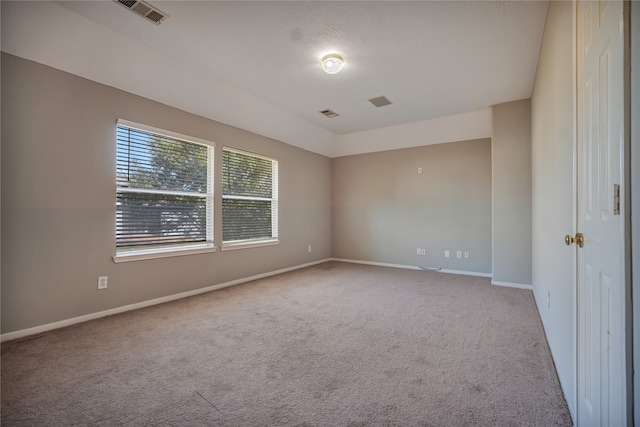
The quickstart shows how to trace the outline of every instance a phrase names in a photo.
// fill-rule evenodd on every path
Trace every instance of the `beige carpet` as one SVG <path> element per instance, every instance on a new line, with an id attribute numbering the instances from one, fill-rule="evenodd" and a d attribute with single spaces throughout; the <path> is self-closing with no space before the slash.
<path id="1" fill-rule="evenodd" d="M 332 262 L 178 301 L 105 318 L 2 345 L 1 386 L 1 422 L 8 426 L 146 426 L 547 426 L 572 425 L 530 291 L 491 286 L 488 279 L 431 272 L 393 269 Z"/>

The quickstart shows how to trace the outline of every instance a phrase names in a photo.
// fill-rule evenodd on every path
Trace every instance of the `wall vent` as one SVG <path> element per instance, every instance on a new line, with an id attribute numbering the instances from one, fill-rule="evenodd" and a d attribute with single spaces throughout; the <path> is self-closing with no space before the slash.
<path id="1" fill-rule="evenodd" d="M 392 104 L 392 102 L 385 96 L 378 96 L 380 97 L 376 97 L 368 99 L 368 101 L 372 103 L 373 105 L 377 107 L 381 107 Z"/>
<path id="2" fill-rule="evenodd" d="M 169 17 L 167 14 L 162 12 L 158 9 L 146 2 L 141 0 L 111 0 L 114 2 L 134 12 L 138 15 L 158 25 L 164 20 Z"/>
<path id="3" fill-rule="evenodd" d="M 326 109 L 319 112 L 329 118 L 333 118 L 339 116 L 339 114 L 335 112 L 330 109 Z"/>

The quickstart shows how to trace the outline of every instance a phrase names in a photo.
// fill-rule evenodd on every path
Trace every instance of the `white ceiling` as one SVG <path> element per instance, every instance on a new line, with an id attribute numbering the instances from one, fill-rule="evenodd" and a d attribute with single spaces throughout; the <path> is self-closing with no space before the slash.
<path id="1" fill-rule="evenodd" d="M 546 1 L 476 1 L 422 2 L 380 1 L 375 2 L 239 1 L 149 1 L 170 17 L 157 26 L 109 0 L 97 1 L 43 2 L 2 2 L 2 50 L 188 111 L 330 156 L 419 145 L 490 135 L 490 105 L 530 97 L 548 5 Z M 347 59 L 343 71 L 335 76 L 323 73 L 318 59 L 329 51 L 341 51 Z M 377 109 L 366 99 L 385 94 L 394 104 Z M 318 112 L 328 107 L 341 115 L 330 120 Z"/>

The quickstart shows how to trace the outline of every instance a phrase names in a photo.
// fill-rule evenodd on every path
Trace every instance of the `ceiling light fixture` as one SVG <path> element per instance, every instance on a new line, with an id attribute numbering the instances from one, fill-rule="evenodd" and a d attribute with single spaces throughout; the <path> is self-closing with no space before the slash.
<path id="1" fill-rule="evenodd" d="M 322 57 L 321 64 L 322 64 L 322 68 L 326 73 L 331 74 L 335 74 L 341 71 L 344 63 L 344 59 L 342 55 L 336 53 L 332 53 L 326 55 Z"/>

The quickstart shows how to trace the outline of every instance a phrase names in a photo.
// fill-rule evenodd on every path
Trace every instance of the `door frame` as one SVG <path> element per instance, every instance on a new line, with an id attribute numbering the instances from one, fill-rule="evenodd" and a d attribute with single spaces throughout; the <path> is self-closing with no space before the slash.
<path id="1" fill-rule="evenodd" d="M 626 1 L 625 10 L 629 18 L 627 22 L 628 34 L 625 45 L 627 64 L 625 68 L 628 74 L 626 85 L 629 100 L 626 106 L 627 112 L 628 133 L 625 148 L 625 167 L 628 171 L 625 178 L 630 185 L 625 196 L 627 208 L 625 213 L 626 219 L 626 225 L 631 232 L 627 234 L 626 244 L 627 286 L 631 295 L 640 295 L 640 162 L 636 161 L 634 166 L 631 159 L 640 159 L 640 72 L 631 73 L 629 69 L 640 70 L 640 2 Z M 634 420 L 636 425 L 640 425 L 640 299 L 630 297 L 628 302 L 630 314 L 627 318 L 628 330 L 628 342 L 633 343 L 629 347 L 627 370 L 628 378 L 628 420 Z M 631 212 L 636 212 L 633 218 Z M 634 376 L 634 371 L 639 374 Z"/>

